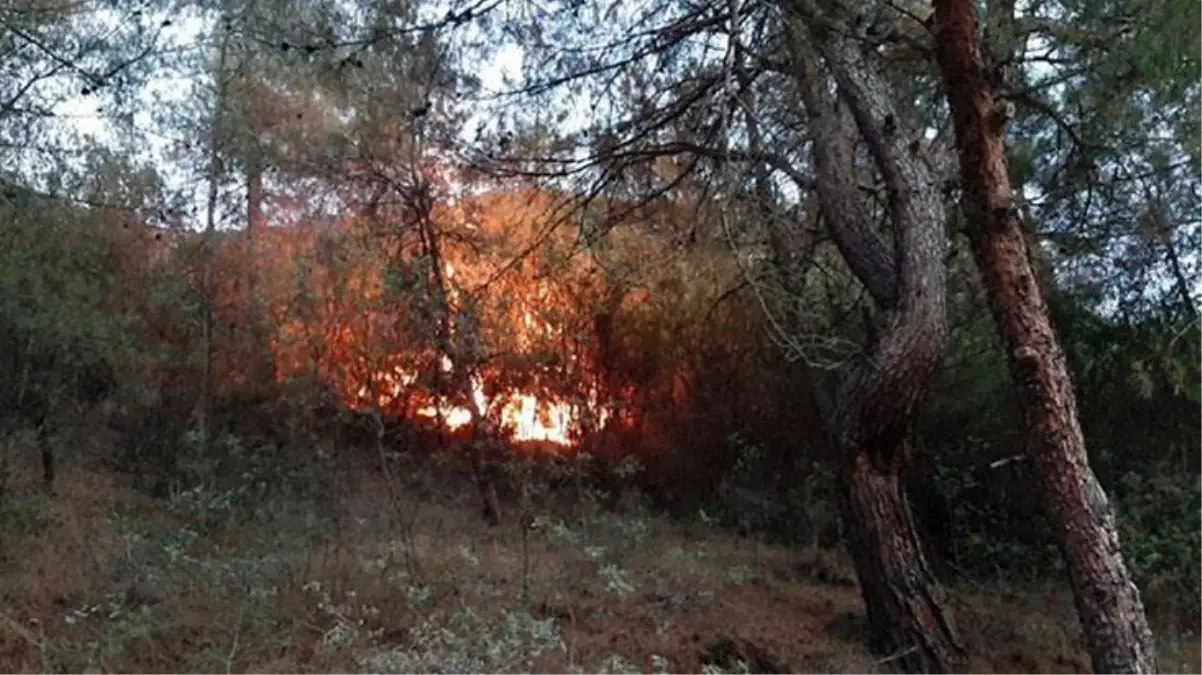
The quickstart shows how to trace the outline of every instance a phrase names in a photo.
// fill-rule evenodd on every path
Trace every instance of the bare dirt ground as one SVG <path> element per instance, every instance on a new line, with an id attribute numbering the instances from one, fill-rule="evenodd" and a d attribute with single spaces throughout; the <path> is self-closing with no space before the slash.
<path id="1" fill-rule="evenodd" d="M 174 489 L 170 499 L 152 499 L 104 468 L 75 466 L 62 475 L 55 498 L 13 488 L 0 521 L 0 670 L 7 672 L 96 671 L 183 672 L 887 672 L 889 666 L 865 651 L 859 590 L 840 552 L 778 548 L 717 531 L 703 523 L 675 523 L 631 504 L 615 513 L 578 498 L 569 509 L 551 502 L 508 513 L 502 528 L 485 527 L 464 484 L 432 479 L 417 469 L 397 467 L 398 490 L 390 491 L 382 473 L 365 468 L 325 471 L 315 485 L 280 474 L 274 486 L 262 487 L 254 476 L 237 488 Z M 953 587 L 957 618 L 977 672 L 1085 672 L 1090 664 L 1080 648 L 1071 598 L 1062 589 Z M 1197 637 L 1162 631 L 1162 666 L 1165 672 L 1200 672 Z"/>

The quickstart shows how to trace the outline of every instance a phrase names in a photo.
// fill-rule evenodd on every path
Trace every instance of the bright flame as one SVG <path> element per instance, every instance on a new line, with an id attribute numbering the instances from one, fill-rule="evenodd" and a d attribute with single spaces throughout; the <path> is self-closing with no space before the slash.
<path id="1" fill-rule="evenodd" d="M 472 424 L 473 412 L 499 420 L 500 427 L 516 441 L 536 441 L 568 446 L 573 445 L 572 430 L 580 421 L 580 408 L 572 403 L 542 399 L 529 393 L 511 392 L 487 397 L 480 377 L 472 376 L 471 383 L 473 407 L 449 405 L 444 401 L 436 401 L 417 410 L 417 416 L 434 421 L 452 432 Z M 378 375 L 375 379 L 377 395 L 373 395 L 367 386 L 361 387 L 358 393 L 359 402 L 384 408 L 392 407 L 418 380 L 417 374 L 398 369 Z M 547 338 L 555 333 L 553 325 L 527 311 L 521 315 L 518 339 L 520 344 L 529 347 L 535 333 Z M 443 373 L 450 373 L 455 365 L 445 353 L 439 360 Z M 450 261 L 444 261 L 445 279 L 450 280 L 456 277 L 458 271 Z M 453 307 L 457 304 L 458 295 L 453 284 L 448 284 L 447 297 Z M 601 408 L 597 419 L 602 425 L 609 417 L 610 410 Z M 540 300 L 546 300 L 547 288 L 539 288 Z M 597 408 L 596 401 L 590 401 L 591 406 Z"/>
<path id="2" fill-rule="evenodd" d="M 489 399 L 479 378 L 472 378 L 472 395 L 477 409 L 481 415 L 488 415 L 496 406 L 501 427 L 516 441 L 529 441 L 548 442 L 567 447 L 573 444 L 571 433 L 580 416 L 577 408 L 569 402 L 544 401 L 533 395 L 524 393 L 510 393 Z M 418 379 L 416 374 L 396 369 L 376 376 L 380 392 L 374 399 L 368 386 L 361 387 L 358 392 L 358 399 L 365 404 L 376 404 L 385 409 L 400 398 L 405 390 L 414 385 Z M 420 407 L 415 413 L 420 417 L 441 422 L 442 426 L 451 431 L 459 430 L 471 424 L 473 412 L 469 407 L 435 403 Z M 601 409 L 598 421 L 603 424 L 609 417 L 609 410 Z M 442 368 L 449 371 L 453 364 L 445 355 L 442 359 Z"/>
<path id="3" fill-rule="evenodd" d="M 511 397 L 505 404 L 501 411 L 501 422 L 503 427 L 511 429 L 515 440 L 528 441 L 545 441 L 563 445 L 571 445 L 570 429 L 577 418 L 571 405 L 564 403 L 549 403 L 540 401 L 532 395 L 518 394 Z"/>
<path id="4" fill-rule="evenodd" d="M 579 418 L 578 412 L 572 404 L 564 402 L 542 401 L 532 394 L 515 393 L 497 397 L 491 400 L 485 395 L 480 380 L 474 380 L 472 395 L 481 414 L 488 414 L 495 406 L 499 406 L 498 414 L 501 426 L 515 441 L 533 441 L 548 442 L 564 446 L 573 445 L 571 433 Z M 428 405 L 420 409 L 418 415 L 436 420 L 441 414 L 444 426 L 452 431 L 460 429 L 471 423 L 473 413 L 468 407 Z M 602 422 L 607 416 L 603 410 L 601 417 Z"/>

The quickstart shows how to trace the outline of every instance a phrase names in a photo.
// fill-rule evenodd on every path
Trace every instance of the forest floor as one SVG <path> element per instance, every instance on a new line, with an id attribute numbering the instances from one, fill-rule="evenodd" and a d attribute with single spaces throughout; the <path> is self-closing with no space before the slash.
<path id="1" fill-rule="evenodd" d="M 889 668 L 864 649 L 862 603 L 852 574 L 841 553 L 772 546 L 718 531 L 702 522 L 681 524 L 633 506 L 616 513 L 579 500 L 574 506 L 509 513 L 500 528 L 484 525 L 469 492 L 417 470 L 398 468 L 400 494 L 390 491 L 382 473 L 362 466 L 322 471 L 315 490 L 301 473 L 277 472 L 268 490 L 249 472 L 242 486 L 175 490 L 169 499 L 153 499 L 112 470 L 77 463 L 64 469 L 54 497 L 39 497 L 30 471 L 14 477 L 0 522 L 0 669 L 4 672 L 717 672 L 886 672 Z M 1089 663 L 1081 648 L 1071 597 L 1062 589 L 953 586 L 950 591 L 974 672 L 1086 672 Z M 1169 631 L 1159 635 L 1164 672 L 1200 672 L 1198 638 Z"/>

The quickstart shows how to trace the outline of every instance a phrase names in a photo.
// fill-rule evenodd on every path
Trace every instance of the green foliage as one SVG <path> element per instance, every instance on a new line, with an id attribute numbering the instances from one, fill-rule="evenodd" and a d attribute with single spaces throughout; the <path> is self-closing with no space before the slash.
<path id="1" fill-rule="evenodd" d="M 990 450 L 991 444 L 978 439 L 963 439 L 958 452 L 945 451 L 937 458 L 933 477 L 936 488 L 949 505 L 950 519 L 948 526 L 951 541 L 950 562 L 955 570 L 975 578 L 1011 581 L 1030 581 L 1048 573 L 1060 564 L 1060 556 L 1045 520 L 1036 511 L 1033 492 L 1029 490 L 1030 477 L 1025 475 L 1025 468 L 983 471 L 981 460 Z M 1005 476 L 1006 471 L 1020 472 Z"/>
<path id="2" fill-rule="evenodd" d="M 42 510 L 48 500 L 45 496 L 39 496 L 0 503 L 0 531 L 7 531 L 22 535 L 41 533 L 48 523 L 42 516 Z"/>
<path id="3" fill-rule="evenodd" d="M 78 335 L 97 333 L 104 327 L 95 303 L 114 282 L 110 269 L 106 269 L 106 247 L 91 229 L 87 214 L 22 191 L 0 197 L 0 242 L 0 286 L 4 301 L 0 308 L 7 323 L 17 330 L 36 331 L 50 338 L 68 339 Z"/>
<path id="4" fill-rule="evenodd" d="M 282 499 L 295 499 L 307 502 L 322 500 L 329 489 L 328 477 L 333 465 L 333 457 L 319 451 L 310 457 L 289 461 L 284 458 L 278 447 L 268 442 L 250 441 L 228 434 L 218 437 L 202 454 L 196 432 L 185 433 L 180 452 L 178 477 L 170 498 L 171 509 L 203 534 L 239 523 L 251 513 L 255 518 L 268 519 L 273 516 L 267 506 Z"/>
<path id="5" fill-rule="evenodd" d="M 1202 357 L 1195 325 L 1151 319 L 1135 326 L 1106 322 L 1071 297 L 1057 296 L 1053 303 L 1054 317 L 1075 378 L 1077 399 L 1092 463 L 1104 486 L 1114 497 L 1123 532 L 1124 549 L 1145 586 L 1167 586 L 1196 598 L 1198 537 L 1197 430 L 1202 421 L 1197 395 L 1198 367 Z M 1021 460 L 990 470 L 992 461 L 1021 453 L 1024 434 L 1015 412 L 1009 376 L 989 320 L 964 323 L 956 330 L 944 374 L 919 431 L 925 468 L 948 507 L 951 562 L 958 571 L 979 579 L 1031 580 L 1054 573 L 1061 563 L 1049 526 L 1040 514 L 1029 466 Z"/>
<path id="6" fill-rule="evenodd" d="M 780 451 L 735 432 L 727 439 L 734 456 L 733 466 L 725 475 L 717 492 L 700 514 L 703 521 L 733 530 L 757 534 L 773 541 L 829 546 L 839 540 L 842 526 L 839 505 L 840 479 L 835 466 L 797 456 L 792 462 L 792 475 L 786 476 L 773 469 L 771 453 Z"/>
<path id="7" fill-rule="evenodd" d="M 962 440 L 966 437 L 986 438 L 995 443 L 1003 442 L 1015 423 L 1014 399 L 1010 385 L 1011 380 L 992 319 L 978 311 L 962 319 L 955 329 L 943 372 L 932 397 L 929 413 L 922 418 L 919 430 L 923 445 L 932 448 L 933 454 L 942 455 L 944 446 L 952 445 L 957 453 L 963 446 Z"/>
<path id="8" fill-rule="evenodd" d="M 1196 475 L 1186 475 L 1174 472 L 1169 466 L 1144 473 L 1129 472 L 1122 476 L 1116 491 L 1116 499 L 1124 554 L 1140 584 L 1150 595 L 1149 604 L 1169 602 L 1178 611 L 1194 617 L 1199 615 L 1202 590 L 1199 573 L 1202 568 L 1202 535 L 1199 528 L 1199 515 L 1202 511 L 1202 488 Z"/>
<path id="9" fill-rule="evenodd" d="M 127 344 L 123 337 L 130 323 L 123 315 L 104 310 L 106 302 L 117 294 L 117 257 L 111 244 L 100 235 L 96 222 L 87 212 L 19 191 L 0 196 L 0 400 L 22 413 L 32 422 L 45 415 L 53 401 L 60 398 L 96 399 L 112 387 L 111 364 Z"/>

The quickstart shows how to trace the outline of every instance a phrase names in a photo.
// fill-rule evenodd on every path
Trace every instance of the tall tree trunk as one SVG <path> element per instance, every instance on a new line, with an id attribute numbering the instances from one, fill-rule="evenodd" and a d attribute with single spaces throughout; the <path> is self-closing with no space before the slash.
<path id="1" fill-rule="evenodd" d="M 207 177 L 206 222 L 202 237 L 202 281 L 201 285 L 202 307 L 201 327 L 202 331 L 202 367 L 200 391 L 195 412 L 200 451 L 207 451 L 211 435 L 210 422 L 214 382 L 215 303 L 214 272 L 216 240 L 217 211 L 219 204 L 219 184 L 223 171 L 221 134 L 228 87 L 228 79 L 225 71 L 228 53 L 228 40 L 223 37 L 219 52 L 215 75 L 217 83 L 213 112 L 210 120 Z"/>
<path id="2" fill-rule="evenodd" d="M 275 371 L 274 360 L 268 338 L 268 326 L 266 302 L 261 293 L 259 274 L 259 242 L 263 225 L 263 210 L 264 194 L 262 161 L 256 157 L 251 159 L 246 169 L 247 209 L 247 248 L 246 273 L 247 301 L 250 314 L 250 327 L 252 356 L 252 388 L 257 392 L 268 393 L 275 383 Z"/>
<path id="3" fill-rule="evenodd" d="M 849 547 L 866 605 L 872 650 L 906 672 L 956 672 L 964 669 L 965 654 L 942 590 L 929 567 L 904 490 L 903 472 L 910 460 L 906 437 L 939 369 L 947 343 L 945 237 L 946 214 L 932 173 L 899 119 L 887 88 L 853 40 L 813 28 L 824 23 L 822 10 L 814 0 L 787 1 L 790 54 L 813 136 L 813 156 L 822 211 L 838 250 L 883 313 L 879 337 L 843 377 L 824 415 L 828 438 L 843 462 L 844 507 Z M 878 234 L 859 197 L 855 145 L 861 139 L 886 185 L 893 245 Z"/>
<path id="4" fill-rule="evenodd" d="M 1055 333 L 1022 236 L 1021 214 L 1010 183 L 1004 145 L 1004 125 L 1012 111 L 1000 96 L 1003 84 L 999 64 L 993 63 L 981 41 L 973 0 L 936 0 L 936 53 L 951 109 L 956 135 L 972 248 L 1015 382 L 1020 411 L 1028 432 L 1028 451 L 1035 464 L 1044 509 L 1057 532 L 1095 672 L 1156 672 L 1154 643 L 1140 596 L 1122 556 L 1114 511 L 1089 464 L 1065 356 Z"/>

